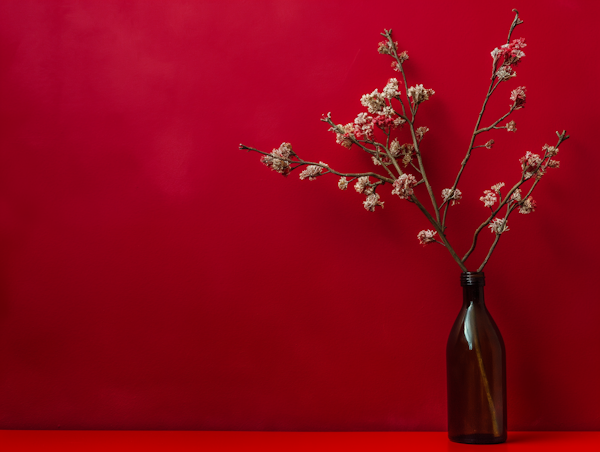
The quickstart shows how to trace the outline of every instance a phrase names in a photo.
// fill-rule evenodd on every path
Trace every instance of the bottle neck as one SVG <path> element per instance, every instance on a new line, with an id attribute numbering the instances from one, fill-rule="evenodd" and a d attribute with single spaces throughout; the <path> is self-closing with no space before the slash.
<path id="1" fill-rule="evenodd" d="M 483 305 L 485 304 L 484 295 L 484 290 L 483 286 L 463 286 L 463 304 L 466 304 L 468 306 L 472 304 L 478 304 Z"/>
<path id="2" fill-rule="evenodd" d="M 461 284 L 463 288 L 463 304 L 467 305 L 476 304 L 485 305 L 484 294 L 485 279 L 483 272 L 465 272 L 461 274 Z"/>

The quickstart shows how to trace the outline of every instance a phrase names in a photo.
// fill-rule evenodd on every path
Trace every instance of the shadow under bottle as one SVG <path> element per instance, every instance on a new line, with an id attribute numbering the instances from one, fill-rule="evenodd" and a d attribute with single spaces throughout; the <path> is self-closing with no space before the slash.
<path id="1" fill-rule="evenodd" d="M 455 442 L 475 444 L 505 443 L 507 435 L 505 346 L 498 327 L 487 310 L 484 300 L 484 289 L 485 281 L 483 273 L 465 272 L 460 275 L 463 289 L 463 305 L 449 335 L 446 352 L 447 362 L 448 436 L 450 440 Z"/>

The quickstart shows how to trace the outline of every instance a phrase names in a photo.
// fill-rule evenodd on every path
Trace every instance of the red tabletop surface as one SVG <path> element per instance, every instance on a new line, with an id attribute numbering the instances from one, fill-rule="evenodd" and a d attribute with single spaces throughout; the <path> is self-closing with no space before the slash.
<path id="1" fill-rule="evenodd" d="M 112 452 L 136 450 L 153 451 L 279 451 L 403 451 L 453 451 L 472 450 L 478 446 L 452 443 L 448 440 L 446 432 L 241 432 L 173 431 L 118 431 L 2 430 L 0 434 L 0 449 L 4 452 L 29 451 L 108 451 Z M 600 452 L 600 432 L 510 432 L 507 443 L 492 446 L 494 451 L 593 451 Z"/>

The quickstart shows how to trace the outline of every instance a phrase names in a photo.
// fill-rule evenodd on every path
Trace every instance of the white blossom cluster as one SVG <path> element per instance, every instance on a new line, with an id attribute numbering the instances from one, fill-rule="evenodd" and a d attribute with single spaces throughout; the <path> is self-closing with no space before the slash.
<path id="1" fill-rule="evenodd" d="M 372 137 L 373 131 L 373 126 L 372 122 L 373 118 L 366 113 L 362 112 L 357 115 L 354 121 L 355 127 L 354 126 L 355 134 L 360 133 L 364 135 L 368 138 Z"/>
<path id="2" fill-rule="evenodd" d="M 384 202 L 380 201 L 380 197 L 377 193 L 373 193 L 373 194 L 368 195 L 366 199 L 363 203 L 365 209 L 372 212 L 374 211 L 376 206 L 381 206 L 383 209 L 384 205 Z"/>
<path id="3" fill-rule="evenodd" d="M 396 51 L 398 46 L 398 42 L 395 42 L 391 43 L 390 41 L 386 40 L 387 41 L 383 41 L 378 44 L 378 53 L 383 54 L 392 54 Z"/>
<path id="4" fill-rule="evenodd" d="M 312 181 L 316 179 L 319 175 L 321 175 L 324 168 L 321 166 L 317 165 L 310 165 L 306 167 L 306 169 L 301 172 L 299 176 L 300 180 L 303 180 L 307 178 Z M 328 165 L 321 161 L 319 163 L 326 166 Z"/>
<path id="5" fill-rule="evenodd" d="M 544 152 L 546 157 L 553 157 L 557 155 L 559 151 L 559 148 L 552 146 L 547 145 L 549 144 L 545 144 L 542 148 L 542 149 Z"/>
<path id="6" fill-rule="evenodd" d="M 510 66 L 502 66 L 496 73 L 496 77 L 497 77 L 499 81 L 507 81 L 516 76 L 516 71 Z"/>
<path id="7" fill-rule="evenodd" d="M 354 186 L 355 190 L 359 193 L 369 195 L 373 194 L 374 190 L 372 185 L 370 184 L 368 176 L 363 176 L 358 178 Z"/>
<path id="8" fill-rule="evenodd" d="M 395 98 L 400 96 L 400 93 L 398 87 L 398 80 L 395 78 L 390 78 L 387 83 L 382 92 L 382 94 L 384 98 L 389 99 Z"/>
<path id="9" fill-rule="evenodd" d="M 368 109 L 369 113 L 374 114 L 382 114 L 382 112 L 387 105 L 384 98 L 383 94 L 379 93 L 378 89 L 375 89 L 372 93 L 363 95 L 360 100 L 361 104 Z"/>
<path id="10" fill-rule="evenodd" d="M 513 193 L 510 199 L 516 202 L 520 202 L 522 198 L 521 191 L 521 189 L 517 188 Z"/>
<path id="11" fill-rule="evenodd" d="M 419 104 L 429 99 L 435 92 L 433 89 L 425 89 L 422 84 L 418 84 L 414 87 L 408 88 L 407 95 L 413 99 L 414 106 L 415 105 Z"/>
<path id="12" fill-rule="evenodd" d="M 426 133 L 430 130 L 428 127 L 420 127 L 415 130 L 415 134 L 418 141 L 421 141 Z"/>
<path id="13" fill-rule="evenodd" d="M 494 218 L 490 223 L 488 226 L 491 230 L 491 232 L 496 234 L 499 235 L 509 230 L 506 220 L 502 218 Z"/>
<path id="14" fill-rule="evenodd" d="M 390 144 L 389 149 L 391 155 L 395 158 L 399 157 L 401 154 L 401 146 L 399 140 L 395 137 Z"/>
<path id="15" fill-rule="evenodd" d="M 519 213 L 524 214 L 528 214 L 534 211 L 537 206 L 536 202 L 535 201 L 532 197 L 533 196 L 530 196 L 527 198 L 520 204 Z"/>
<path id="16" fill-rule="evenodd" d="M 372 161 L 375 166 L 387 166 L 392 164 L 391 160 L 386 156 L 384 157 L 381 156 L 386 154 L 385 153 L 380 151 L 377 155 L 372 155 L 371 157 Z"/>
<path id="17" fill-rule="evenodd" d="M 292 147 L 290 143 L 283 142 L 280 147 L 272 150 L 268 155 L 264 155 L 261 159 L 262 163 L 269 167 L 273 170 L 281 174 L 286 175 L 291 171 L 289 159 L 292 154 Z"/>
<path id="18" fill-rule="evenodd" d="M 501 189 L 501 188 L 505 186 L 505 184 L 504 182 L 500 182 L 490 187 L 492 188 L 490 189 L 499 194 Z"/>
<path id="19" fill-rule="evenodd" d="M 453 191 L 451 188 L 446 188 L 442 190 L 442 195 L 443 201 L 447 201 L 451 203 L 449 204 L 452 206 L 459 204 L 459 202 L 462 198 L 462 193 L 458 188 Z"/>
<path id="20" fill-rule="evenodd" d="M 480 197 L 480 201 L 482 201 L 483 202 L 485 207 L 489 207 L 491 208 L 497 201 L 497 196 L 495 192 L 491 190 L 485 190 L 484 192 L 484 196 Z"/>
<path id="21" fill-rule="evenodd" d="M 338 182 L 338 188 L 340 188 L 340 190 L 345 190 L 349 187 L 348 186 L 349 181 L 345 178 L 347 177 L 340 177 L 340 178 Z"/>
<path id="22" fill-rule="evenodd" d="M 413 187 L 416 185 L 417 181 L 415 177 L 411 174 L 403 173 L 393 184 L 394 189 L 392 190 L 392 194 L 396 194 L 402 199 L 409 199 L 414 193 Z"/>
<path id="23" fill-rule="evenodd" d="M 395 158 L 402 156 L 402 163 L 406 166 L 411 162 L 415 147 L 412 143 L 400 144 L 397 138 L 394 138 L 389 148 L 391 156 Z"/>

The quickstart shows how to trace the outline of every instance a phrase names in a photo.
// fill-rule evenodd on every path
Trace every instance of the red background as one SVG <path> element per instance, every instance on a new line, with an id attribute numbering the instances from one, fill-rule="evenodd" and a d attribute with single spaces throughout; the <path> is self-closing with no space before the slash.
<path id="1" fill-rule="evenodd" d="M 418 123 L 431 129 L 422 147 L 436 193 L 451 185 L 464 153 L 488 83 L 492 49 L 504 43 L 516 7 L 525 21 L 514 34 L 527 38 L 526 58 L 492 103 L 485 124 L 507 109 L 510 88 L 528 86 L 528 106 L 514 114 L 518 133 L 496 132 L 494 150 L 478 150 L 461 185 L 465 200 L 449 214 L 449 237 L 462 255 L 486 212 L 478 198 L 493 183 L 515 181 L 519 174 L 518 157 L 556 140 L 555 131 L 565 129 L 572 136 L 560 149 L 561 168 L 548 174 L 536 190 L 537 211 L 529 216 L 515 215 L 487 269 L 486 301 L 505 338 L 508 356 L 509 430 L 599 429 L 600 313 L 597 290 L 597 175 L 600 158 L 597 143 L 598 5 L 589 1 L 446 2 L 352 1 L 52 1 L 0 2 L 0 429 L 445 430 L 445 340 L 461 304 L 460 270 L 441 246 L 421 247 L 414 236 L 429 225 L 416 207 L 381 191 L 386 208 L 370 214 L 362 206 L 363 196 L 336 188 L 337 177 L 300 182 L 295 174 L 286 179 L 262 166 L 256 155 L 237 150 L 240 142 L 268 151 L 287 140 L 308 160 L 322 160 L 344 171 L 372 169 L 364 155 L 338 146 L 319 117 L 330 110 L 336 122 L 347 123 L 361 110 L 360 96 L 382 86 L 395 74 L 376 49 L 383 28 L 392 28 L 401 48 L 409 51 L 408 79 L 437 92 L 420 110 Z M 484 249 L 493 237 L 484 231 Z"/>

